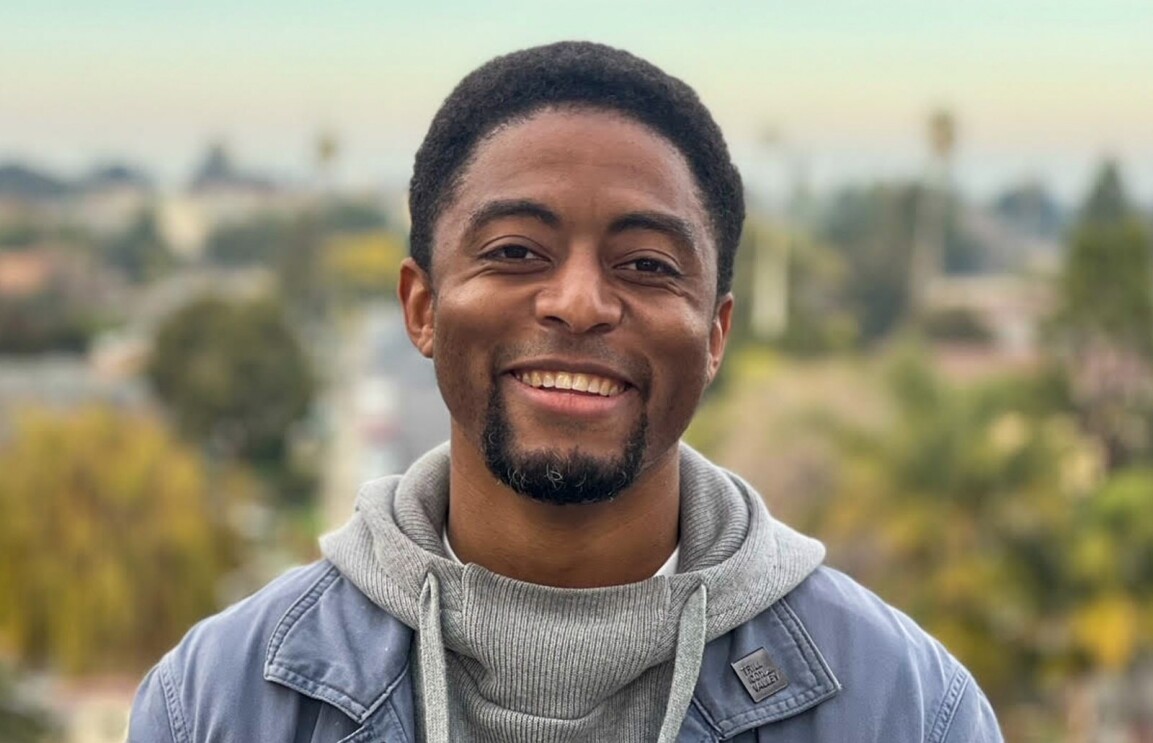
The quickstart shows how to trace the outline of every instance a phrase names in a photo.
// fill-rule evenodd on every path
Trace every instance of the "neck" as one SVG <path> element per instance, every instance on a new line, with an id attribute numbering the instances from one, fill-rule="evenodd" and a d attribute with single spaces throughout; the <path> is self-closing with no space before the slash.
<path id="1" fill-rule="evenodd" d="M 538 502 L 513 491 L 490 474 L 479 451 L 455 431 L 452 436 L 448 535 L 454 551 L 463 562 L 477 564 L 497 574 L 536 584 L 569 588 L 603 587 L 642 581 L 654 575 L 676 548 L 679 528 L 679 452 L 676 444 L 646 468 L 633 485 L 610 502 L 565 506 Z"/>

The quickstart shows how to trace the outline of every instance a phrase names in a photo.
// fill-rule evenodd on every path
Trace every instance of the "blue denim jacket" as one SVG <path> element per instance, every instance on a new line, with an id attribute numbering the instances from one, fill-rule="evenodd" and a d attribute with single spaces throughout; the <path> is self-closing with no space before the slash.
<path id="1" fill-rule="evenodd" d="M 412 630 L 370 602 L 326 560 L 287 573 L 256 594 L 198 625 L 144 678 L 133 706 L 128 739 L 131 743 L 247 743 L 257 741 L 295 743 L 414 742 L 415 710 L 409 661 Z M 677 739 L 683 743 L 722 741 L 772 743 L 859 742 L 991 743 L 1002 740 L 993 711 L 970 675 L 945 649 L 905 616 L 841 573 L 823 566 L 765 612 L 706 646 L 695 694 Z M 756 702 L 732 664 L 763 648 L 767 652 L 778 690 Z"/>

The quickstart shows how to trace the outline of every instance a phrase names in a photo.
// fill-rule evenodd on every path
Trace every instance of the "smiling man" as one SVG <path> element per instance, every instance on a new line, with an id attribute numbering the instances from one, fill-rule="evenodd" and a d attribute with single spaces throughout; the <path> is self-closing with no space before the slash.
<path id="1" fill-rule="evenodd" d="M 145 679 L 134 707 L 130 741 L 830 741 L 1000 741 L 993 713 L 966 669 L 910 620 L 823 562 L 823 547 L 774 520 L 750 486 L 678 441 L 721 363 L 731 322 L 733 261 L 744 216 L 742 187 L 717 125 L 689 87 L 632 55 L 592 43 L 561 43 L 496 58 L 464 79 L 443 104 L 417 156 L 410 192 L 412 256 L 401 267 L 400 292 L 408 333 L 420 352 L 431 358 L 452 420 L 451 440 L 401 474 L 366 484 L 350 524 L 321 541 L 325 560 L 288 574 L 240 604 L 198 625 Z"/>

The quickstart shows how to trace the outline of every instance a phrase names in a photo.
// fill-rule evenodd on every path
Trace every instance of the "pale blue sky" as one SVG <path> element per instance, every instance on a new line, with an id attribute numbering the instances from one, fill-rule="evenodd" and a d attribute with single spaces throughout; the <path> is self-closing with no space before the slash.
<path id="1" fill-rule="evenodd" d="M 665 0 L 557 2 L 431 0 L 424 2 L 201 2 L 179 6 L 121 0 L 39 2 L 4 0 L 0 4 L 0 159 L 19 156 L 73 171 L 101 158 L 123 157 L 145 164 L 170 179 L 184 178 L 210 137 L 224 137 L 244 164 L 289 174 L 306 173 L 313 138 L 320 127 L 333 128 L 344 141 L 339 173 L 349 183 L 402 180 L 424 128 L 440 101 L 463 74 L 496 53 L 560 38 L 588 38 L 629 48 L 691 83 L 711 106 L 749 175 L 779 167 L 755 142 L 765 128 L 776 129 L 819 187 L 854 178 L 913 175 L 924 165 L 924 117 L 940 104 L 952 107 L 962 127 L 956 174 L 975 194 L 988 194 L 1009 181 L 1031 176 L 1050 179 L 1067 198 L 1080 194 L 1089 168 L 1105 152 L 1120 155 L 1141 197 L 1153 201 L 1153 0 L 932 0 L 774 2 Z"/>

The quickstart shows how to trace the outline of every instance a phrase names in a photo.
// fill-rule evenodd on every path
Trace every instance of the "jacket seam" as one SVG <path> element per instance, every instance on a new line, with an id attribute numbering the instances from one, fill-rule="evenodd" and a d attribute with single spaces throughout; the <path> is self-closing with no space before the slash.
<path id="1" fill-rule="evenodd" d="M 691 701 L 691 706 L 695 707 L 698 712 L 704 719 L 708 725 L 712 727 L 717 737 L 721 734 L 719 726 L 717 722 L 709 713 L 703 704 L 698 699 L 695 694 Z"/>
<path id="2" fill-rule="evenodd" d="M 298 691 L 306 692 L 321 701 L 330 704 L 345 713 L 354 712 L 351 716 L 357 723 L 364 725 L 371 716 L 405 679 L 408 674 L 411 663 L 407 664 L 392 682 L 367 707 L 353 699 L 346 693 L 339 689 L 305 677 L 290 670 L 279 664 L 269 665 L 279 671 L 283 679 L 294 683 Z"/>
<path id="3" fill-rule="evenodd" d="M 189 743 L 190 736 L 180 703 L 176 680 L 171 673 L 169 655 L 161 661 L 158 671 L 159 678 L 164 697 L 170 732 L 175 743 Z"/>
<path id="4" fill-rule="evenodd" d="M 930 732 L 928 743 L 943 743 L 948 735 L 959 706 L 959 701 L 967 688 L 970 678 L 967 672 L 959 666 L 955 670 L 944 698 L 939 708 Z"/>

